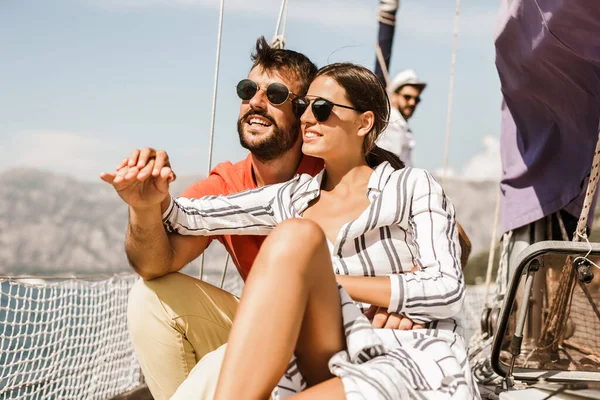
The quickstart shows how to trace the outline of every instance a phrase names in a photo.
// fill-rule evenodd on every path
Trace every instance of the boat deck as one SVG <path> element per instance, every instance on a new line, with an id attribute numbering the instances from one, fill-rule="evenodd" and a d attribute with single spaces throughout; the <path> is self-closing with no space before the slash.
<path id="1" fill-rule="evenodd" d="M 129 392 L 122 394 L 111 399 L 112 400 L 154 400 L 147 386 L 143 385 Z M 499 396 L 494 392 L 494 386 L 489 386 L 479 385 L 480 392 L 482 400 L 499 400 Z"/>
<path id="2" fill-rule="evenodd" d="M 495 386 L 491 385 L 483 385 L 479 384 L 478 386 L 479 388 L 482 400 L 499 400 L 499 396 L 495 393 Z"/>

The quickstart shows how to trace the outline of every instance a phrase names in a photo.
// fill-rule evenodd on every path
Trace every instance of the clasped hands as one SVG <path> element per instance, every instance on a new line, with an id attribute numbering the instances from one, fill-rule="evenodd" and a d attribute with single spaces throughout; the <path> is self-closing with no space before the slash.
<path id="1" fill-rule="evenodd" d="M 372 305 L 364 314 L 371 322 L 373 328 L 385 328 L 403 330 L 423 329 L 425 325 L 416 322 L 405 316 L 395 313 L 390 313 L 383 307 Z"/>
<path id="2" fill-rule="evenodd" d="M 172 171 L 168 155 L 165 151 L 157 151 L 151 148 L 143 148 L 145 149 L 132 151 L 129 157 L 124 158 L 116 167 L 116 173 L 112 172 L 105 172 L 100 175 L 100 178 L 113 186 L 121 198 L 132 207 L 137 208 L 146 208 L 154 206 L 161 203 L 169 194 L 169 184 L 176 179 L 176 174 Z"/>

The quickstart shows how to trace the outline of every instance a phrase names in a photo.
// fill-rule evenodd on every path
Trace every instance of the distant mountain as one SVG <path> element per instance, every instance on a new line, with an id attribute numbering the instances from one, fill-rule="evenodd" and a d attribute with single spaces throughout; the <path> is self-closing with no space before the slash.
<path id="1" fill-rule="evenodd" d="M 78 274 L 103 274 L 132 271 L 128 264 L 124 251 L 124 241 L 127 223 L 127 207 L 110 186 L 99 179 L 97 183 L 79 181 L 67 176 L 31 169 L 14 169 L 0 173 L 0 275 L 33 274 L 37 275 Z M 211 281 L 219 282 L 226 256 L 225 249 L 216 241 L 207 251 L 205 270 Z M 174 193 L 179 193 L 200 177 L 181 177 L 172 186 Z M 185 270 L 192 275 L 198 275 L 200 263 L 198 259 Z M 235 267 L 231 264 L 229 268 L 228 281 L 236 277 Z M 229 285 L 240 286 L 229 281 Z"/>
<path id="2" fill-rule="evenodd" d="M 102 182 L 82 182 L 69 177 L 32 169 L 14 169 L 0 173 L 0 274 L 56 274 L 76 272 L 80 274 L 98 274 L 130 271 L 124 252 L 124 240 L 127 221 L 127 207 L 109 185 Z M 446 184 L 446 191 L 456 206 L 458 219 L 472 240 L 475 253 L 488 247 L 491 234 L 497 184 L 489 182 L 472 182 L 449 180 Z M 219 280 L 226 253 L 218 243 L 213 243 L 207 254 L 206 270 L 212 279 Z M 173 185 L 173 193 L 178 193 L 201 177 L 180 177 Z M 188 271 L 199 271 L 197 261 Z"/>
<path id="3" fill-rule="evenodd" d="M 493 229 L 494 216 L 499 186 L 498 182 L 488 181 L 469 181 L 447 178 L 444 187 L 445 192 L 455 205 L 457 221 L 460 223 L 472 242 L 473 248 L 472 254 L 474 255 L 482 251 L 488 250 Z M 502 233 L 498 231 L 498 239 Z M 441 178 L 437 180 L 441 183 Z"/>

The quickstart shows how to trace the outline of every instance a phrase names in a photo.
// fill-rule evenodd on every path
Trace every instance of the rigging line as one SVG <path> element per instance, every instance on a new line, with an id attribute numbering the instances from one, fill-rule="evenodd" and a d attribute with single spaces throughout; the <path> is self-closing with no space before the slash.
<path id="1" fill-rule="evenodd" d="M 390 81 L 389 74 L 384 58 L 383 53 L 379 44 L 376 44 L 376 53 L 377 59 L 383 73 L 384 79 L 386 84 L 386 88 L 390 88 Z"/>
<path id="2" fill-rule="evenodd" d="M 288 4 L 288 0 L 282 0 L 276 27 L 274 36 L 271 42 L 271 46 L 279 49 L 283 49 L 285 45 L 285 33 L 287 17 Z"/>
<path id="3" fill-rule="evenodd" d="M 224 0 L 220 0 L 220 8 L 218 30 L 217 41 L 216 62 L 213 95 L 212 109 L 211 122 L 209 142 L 209 151 L 208 158 L 207 175 L 210 171 L 212 166 L 213 147 L 214 133 L 216 112 L 217 94 L 219 73 L 220 57 L 221 44 L 222 34 L 222 28 L 224 5 Z"/>
<path id="4" fill-rule="evenodd" d="M 460 10 L 460 0 L 456 0 L 456 7 L 454 21 L 453 46 L 451 65 L 450 82 L 449 86 L 448 105 L 446 127 L 446 131 L 444 155 L 444 160 L 442 174 L 442 186 L 444 186 L 447 173 L 450 134 L 452 117 L 452 111 L 453 95 L 455 71 L 456 58 L 458 38 L 458 34 Z"/>
<path id="5" fill-rule="evenodd" d="M 504 233 L 501 241 L 502 247 L 500 255 L 500 260 L 497 274 L 496 279 L 496 298 L 500 297 L 504 298 L 507 291 L 509 270 L 508 267 L 509 247 L 513 234 L 513 230 L 508 231 L 510 232 Z"/>
<path id="6" fill-rule="evenodd" d="M 288 10 L 288 0 L 285 0 L 285 7 L 282 24 L 281 34 L 284 38 L 285 36 L 286 29 Z"/>
<path id="7" fill-rule="evenodd" d="M 274 36 L 276 36 L 279 34 L 281 25 L 283 20 L 284 11 L 286 8 L 287 0 L 282 0 L 279 13 L 275 31 Z"/>
<path id="8" fill-rule="evenodd" d="M 495 208 L 494 215 L 494 219 L 492 232 L 492 236 L 490 242 L 488 262 L 486 274 L 484 302 L 484 307 L 489 307 L 488 301 L 489 289 L 491 282 L 494 261 L 495 257 L 498 227 L 499 223 L 500 205 L 501 190 L 498 188 Z"/>
<path id="9" fill-rule="evenodd" d="M 217 95 L 220 60 L 220 56 L 222 33 L 222 28 L 224 9 L 224 0 L 220 0 L 220 7 L 218 29 L 217 41 L 216 60 L 215 73 L 213 95 L 212 110 L 210 130 L 209 143 L 208 163 L 207 170 L 207 177 L 210 172 L 212 165 L 213 147 L 215 124 L 216 111 Z M 204 262 L 204 251 L 201 258 L 200 273 L 200 280 L 203 280 Z"/>
<path id="10" fill-rule="evenodd" d="M 230 258 L 230 255 L 228 251 L 227 254 L 224 267 L 221 278 L 220 286 L 218 286 L 222 289 L 223 289 L 227 273 L 228 266 Z"/>
<path id="11" fill-rule="evenodd" d="M 573 241 L 581 241 L 578 239 L 582 238 L 586 239 L 587 237 L 586 231 L 589 212 L 592 206 L 594 195 L 597 188 L 600 172 L 600 132 L 598 132 L 598 138 L 593 159 L 585 197 L 584 203 L 578 223 L 576 231 L 573 237 Z"/>

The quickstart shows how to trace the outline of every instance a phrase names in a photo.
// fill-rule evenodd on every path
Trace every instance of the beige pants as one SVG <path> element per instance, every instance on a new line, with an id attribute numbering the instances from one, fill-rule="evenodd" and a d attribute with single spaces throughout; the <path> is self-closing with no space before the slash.
<path id="1" fill-rule="evenodd" d="M 139 280 L 130 291 L 128 309 L 128 323 L 137 356 L 150 391 L 156 400 L 169 399 L 182 385 L 175 398 L 182 399 L 212 399 L 220 369 L 225 347 L 220 348 L 227 340 L 239 300 L 230 293 L 204 282 L 180 273 L 173 273 L 150 281 Z M 206 355 L 219 348 L 214 354 Z"/>

